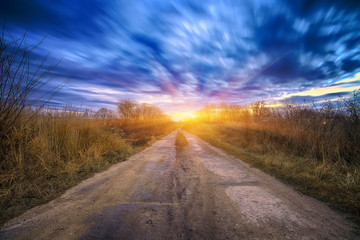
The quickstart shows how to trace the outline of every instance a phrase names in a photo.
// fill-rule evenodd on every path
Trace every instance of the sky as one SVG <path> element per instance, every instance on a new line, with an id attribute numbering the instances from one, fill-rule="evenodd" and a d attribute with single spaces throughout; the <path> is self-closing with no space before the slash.
<path id="1" fill-rule="evenodd" d="M 266 0 L 201 1 L 155 0 L 140 1 L 72 0 L 0 0 L 0 16 L 5 22 L 7 33 L 14 37 L 19 36 L 25 32 L 28 44 L 33 45 L 43 40 L 33 53 L 31 64 L 34 69 L 41 59 L 49 53 L 46 65 L 56 64 L 60 60 L 55 70 L 51 72 L 46 88 L 51 89 L 62 83 L 67 83 L 48 104 L 59 108 L 67 104 L 89 108 L 95 111 L 102 107 L 115 110 L 117 100 L 125 99 L 154 104 L 175 118 L 197 110 L 208 103 L 248 104 L 258 100 L 270 103 L 281 102 L 319 101 L 336 99 L 340 96 L 350 96 L 353 91 L 360 88 L 360 1 Z"/>

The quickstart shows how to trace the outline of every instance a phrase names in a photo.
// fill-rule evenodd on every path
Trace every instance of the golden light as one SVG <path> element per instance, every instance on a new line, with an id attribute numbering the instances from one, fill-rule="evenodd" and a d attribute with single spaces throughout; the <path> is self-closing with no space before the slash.
<path id="1" fill-rule="evenodd" d="M 187 112 L 183 111 L 185 112 L 179 112 L 165 113 L 168 115 L 175 121 L 184 121 L 194 119 L 198 116 L 193 112 Z"/>

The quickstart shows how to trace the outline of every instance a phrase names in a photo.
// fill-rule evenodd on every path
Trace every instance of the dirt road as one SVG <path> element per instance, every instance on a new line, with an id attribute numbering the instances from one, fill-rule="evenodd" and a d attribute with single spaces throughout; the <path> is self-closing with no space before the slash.
<path id="1" fill-rule="evenodd" d="M 176 131 L 143 151 L 131 157 L 128 161 L 117 164 L 105 172 L 98 174 L 66 192 L 63 196 L 45 205 L 32 209 L 21 216 L 6 223 L 0 233 L 0 239 L 255 239 L 356 239 L 355 226 L 341 215 L 328 208 L 325 204 L 296 192 L 282 183 L 213 147 L 188 133 L 184 133 L 190 145 L 176 149 L 175 142 Z"/>

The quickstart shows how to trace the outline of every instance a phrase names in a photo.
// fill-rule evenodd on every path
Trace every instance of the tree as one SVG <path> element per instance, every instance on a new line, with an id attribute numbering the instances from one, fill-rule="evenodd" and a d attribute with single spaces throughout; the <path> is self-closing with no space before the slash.
<path id="1" fill-rule="evenodd" d="M 116 115 L 112 110 L 102 107 L 104 108 L 100 108 L 95 114 L 95 117 L 98 118 L 104 119 L 108 118 L 112 118 L 116 116 Z"/>
<path id="2" fill-rule="evenodd" d="M 140 112 L 140 118 L 145 120 L 149 120 L 163 118 L 164 116 L 163 112 L 156 106 L 155 106 L 148 104 L 143 104 L 139 106 Z"/>
<path id="3" fill-rule="evenodd" d="M 161 109 L 156 106 L 149 104 L 144 104 L 146 103 L 140 104 L 131 100 L 126 99 L 124 100 L 120 100 L 117 104 L 119 117 L 126 120 L 153 120 L 158 119 L 165 118 L 165 116 Z"/>
<path id="4" fill-rule="evenodd" d="M 117 104 L 118 112 L 120 117 L 124 119 L 132 119 L 132 120 L 140 118 L 139 117 L 139 111 L 137 107 L 137 103 L 131 100 L 127 99 L 123 100 L 120 100 Z"/>

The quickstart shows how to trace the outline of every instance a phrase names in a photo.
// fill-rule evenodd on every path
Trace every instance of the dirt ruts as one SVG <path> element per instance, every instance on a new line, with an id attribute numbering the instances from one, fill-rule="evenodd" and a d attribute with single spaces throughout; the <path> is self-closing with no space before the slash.
<path id="1" fill-rule="evenodd" d="M 61 197 L 49 203 L 32 209 L 5 224 L 0 232 L 0 239 L 360 239 L 355 224 L 346 219 L 345 215 L 334 211 L 321 202 L 296 192 L 284 184 L 213 147 L 194 136 L 184 131 L 189 146 L 175 147 L 175 131 L 143 151 L 99 174 L 70 189 Z"/>

